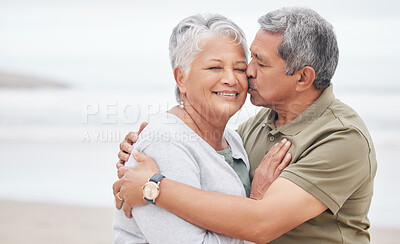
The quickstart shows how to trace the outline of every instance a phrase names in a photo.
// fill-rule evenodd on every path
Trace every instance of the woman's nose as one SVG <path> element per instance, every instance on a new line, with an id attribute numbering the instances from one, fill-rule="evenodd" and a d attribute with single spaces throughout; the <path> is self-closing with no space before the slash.
<path id="1" fill-rule="evenodd" d="M 234 74 L 234 70 L 226 70 L 224 73 L 222 80 L 221 78 L 222 83 L 226 84 L 230 86 L 232 86 L 236 84 L 238 82 L 237 79 L 236 75 Z"/>

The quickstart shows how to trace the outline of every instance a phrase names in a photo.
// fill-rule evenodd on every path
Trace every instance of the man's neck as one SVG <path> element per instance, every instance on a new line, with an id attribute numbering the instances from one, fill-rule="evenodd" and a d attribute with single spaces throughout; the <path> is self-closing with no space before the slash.
<path id="1" fill-rule="evenodd" d="M 322 93 L 322 91 L 318 90 L 314 90 L 309 92 L 301 94 L 300 94 L 296 98 L 296 99 L 280 106 L 277 106 L 273 108 L 277 113 L 277 117 L 275 121 L 275 127 L 278 128 L 284 125 L 288 124 L 295 119 L 302 113 L 317 100 Z"/>

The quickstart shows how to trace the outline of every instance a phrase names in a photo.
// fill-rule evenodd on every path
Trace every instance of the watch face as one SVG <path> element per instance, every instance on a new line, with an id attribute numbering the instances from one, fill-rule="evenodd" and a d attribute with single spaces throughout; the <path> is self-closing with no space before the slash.
<path id="1" fill-rule="evenodd" d="M 146 199 L 151 200 L 153 200 L 158 197 L 159 193 L 159 189 L 158 185 L 154 182 L 150 181 L 145 184 L 143 188 L 143 195 Z"/>

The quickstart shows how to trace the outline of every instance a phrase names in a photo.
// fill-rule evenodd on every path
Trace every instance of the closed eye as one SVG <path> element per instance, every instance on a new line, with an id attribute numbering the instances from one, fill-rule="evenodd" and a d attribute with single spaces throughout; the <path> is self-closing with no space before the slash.
<path id="1" fill-rule="evenodd" d="M 241 72 L 245 72 L 247 70 L 245 69 L 234 69 L 237 71 Z"/>

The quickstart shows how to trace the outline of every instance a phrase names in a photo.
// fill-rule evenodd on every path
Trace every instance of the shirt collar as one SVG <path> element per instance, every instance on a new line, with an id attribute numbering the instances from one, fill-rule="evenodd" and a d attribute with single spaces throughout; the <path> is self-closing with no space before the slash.
<path id="1" fill-rule="evenodd" d="M 276 132 L 280 132 L 283 134 L 292 136 L 297 134 L 323 114 L 329 106 L 335 99 L 333 92 L 333 86 L 332 84 L 324 90 L 316 101 L 312 104 L 304 111 L 292 121 L 288 124 L 282 126 L 282 127 L 278 128 Z M 273 130 L 276 130 L 275 123 L 277 113 L 271 109 L 267 115 L 265 123 L 267 125 Z"/>

